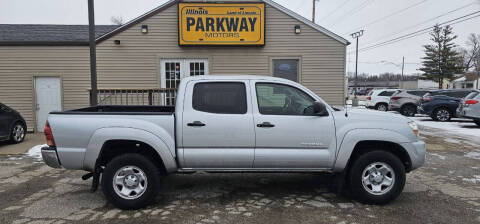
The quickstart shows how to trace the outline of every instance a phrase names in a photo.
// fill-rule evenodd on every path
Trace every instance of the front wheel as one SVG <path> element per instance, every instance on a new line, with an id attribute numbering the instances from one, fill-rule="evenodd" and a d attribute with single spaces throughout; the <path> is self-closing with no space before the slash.
<path id="1" fill-rule="evenodd" d="M 103 192 L 109 202 L 121 209 L 139 209 L 146 206 L 155 198 L 159 191 L 161 174 L 156 166 L 149 159 L 142 155 L 131 153 L 117 156 L 109 162 L 103 172 L 101 182 Z"/>
<path id="2" fill-rule="evenodd" d="M 449 109 L 443 108 L 437 108 L 433 113 L 432 117 L 435 121 L 439 121 L 444 122 L 448 121 L 452 118 L 452 114 Z"/>
<path id="3" fill-rule="evenodd" d="M 375 108 L 376 110 L 381 111 L 387 111 L 388 109 L 388 105 L 383 103 L 379 103 L 381 104 L 377 104 Z"/>
<path id="4" fill-rule="evenodd" d="M 416 116 L 415 115 L 417 111 L 416 107 L 413 105 L 406 105 L 402 107 L 400 113 L 405 116 L 410 117 Z"/>
<path id="5" fill-rule="evenodd" d="M 406 177 L 405 168 L 399 158 L 389 152 L 381 151 L 372 151 L 359 156 L 352 165 L 348 176 L 350 189 L 353 196 L 362 203 L 371 204 L 386 204 L 398 197 L 404 188 Z"/>

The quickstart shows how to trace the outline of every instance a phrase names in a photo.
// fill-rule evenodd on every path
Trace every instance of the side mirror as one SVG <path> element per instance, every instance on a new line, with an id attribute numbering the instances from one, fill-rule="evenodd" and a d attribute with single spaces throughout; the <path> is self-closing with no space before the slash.
<path id="1" fill-rule="evenodd" d="M 328 112 L 325 105 L 323 103 L 316 101 L 315 101 L 313 105 L 313 111 L 315 115 L 322 116 L 327 116 L 328 114 Z"/>

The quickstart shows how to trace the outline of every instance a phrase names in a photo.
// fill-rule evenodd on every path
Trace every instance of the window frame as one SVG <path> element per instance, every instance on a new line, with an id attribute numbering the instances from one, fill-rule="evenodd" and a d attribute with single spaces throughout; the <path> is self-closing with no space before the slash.
<path id="1" fill-rule="evenodd" d="M 298 55 L 292 55 L 290 56 L 270 56 L 269 59 L 269 72 L 272 77 L 276 77 L 275 75 L 274 60 L 298 60 L 297 72 L 298 76 L 298 80 L 294 82 L 301 83 L 302 83 L 302 70 L 303 72 L 302 66 L 303 62 L 302 60 L 302 56 Z"/>
<path id="2" fill-rule="evenodd" d="M 249 102 L 248 97 L 249 99 L 248 92 L 247 83 L 240 81 L 231 81 L 225 80 L 227 81 L 213 81 L 199 82 L 193 83 L 193 85 L 191 91 L 191 108 L 193 111 L 212 114 L 233 115 L 243 115 L 248 114 L 249 110 L 249 105 L 248 107 Z M 194 103 L 195 87 L 200 84 L 219 84 L 218 83 L 223 84 L 227 83 L 228 84 L 239 84 L 243 85 L 244 89 L 245 111 L 244 113 L 220 113 L 207 111 L 199 110 L 195 108 Z"/>
<path id="3" fill-rule="evenodd" d="M 259 82 L 254 82 L 253 88 L 254 88 L 256 104 L 256 112 L 258 112 L 258 114 L 266 116 L 296 116 L 313 117 L 318 116 L 314 114 L 310 115 L 306 115 L 288 114 L 265 114 L 260 111 L 260 107 L 258 98 L 258 94 L 257 85 L 260 84 L 267 84 L 280 85 L 290 87 L 295 89 L 303 93 L 307 96 L 313 100 L 313 102 L 317 102 L 325 103 L 323 102 L 318 100 L 310 94 L 299 88 L 291 85 L 290 84 L 275 82 L 261 81 L 257 81 Z M 327 114 L 329 115 L 324 117 L 326 117 L 330 116 L 330 113 Z"/>

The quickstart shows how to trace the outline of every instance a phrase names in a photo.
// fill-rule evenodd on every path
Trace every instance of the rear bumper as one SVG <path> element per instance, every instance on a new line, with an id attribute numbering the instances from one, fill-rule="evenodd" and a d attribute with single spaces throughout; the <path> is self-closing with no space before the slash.
<path id="1" fill-rule="evenodd" d="M 410 157 L 412 165 L 412 170 L 416 169 L 420 167 L 425 163 L 426 153 L 426 146 L 425 142 L 421 141 L 416 141 L 418 142 L 404 143 L 401 144 L 403 148 L 407 151 Z"/>
<path id="2" fill-rule="evenodd" d="M 42 149 L 41 147 L 41 152 L 43 160 L 45 163 L 47 165 L 53 168 L 60 168 L 62 167 L 60 162 L 58 158 L 57 152 L 55 147 L 43 147 Z"/>

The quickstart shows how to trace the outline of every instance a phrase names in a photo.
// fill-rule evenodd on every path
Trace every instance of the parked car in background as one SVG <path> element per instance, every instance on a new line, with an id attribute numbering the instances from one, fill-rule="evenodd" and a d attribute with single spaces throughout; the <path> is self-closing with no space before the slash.
<path id="1" fill-rule="evenodd" d="M 460 117 L 471 119 L 479 126 L 480 126 L 480 91 L 474 91 L 465 97 L 465 99 L 461 101 L 457 110 L 457 115 Z"/>
<path id="2" fill-rule="evenodd" d="M 461 100 L 475 90 L 467 89 L 463 89 L 459 90 L 443 90 L 430 92 L 426 94 L 422 99 L 421 104 L 417 107 L 418 113 L 429 115 L 433 120 L 438 121 L 449 121 L 452 117 L 456 117 L 456 112 Z"/>
<path id="3" fill-rule="evenodd" d="M 360 89 L 362 90 L 358 90 L 356 94 L 359 96 L 363 96 L 367 95 L 367 90 L 365 89 Z"/>
<path id="4" fill-rule="evenodd" d="M 372 90 L 368 95 L 366 99 L 366 107 L 368 108 L 377 110 L 382 111 L 387 111 L 389 107 L 389 105 L 390 97 L 399 89 L 380 89 L 378 90 Z"/>
<path id="5" fill-rule="evenodd" d="M 417 107 L 419 106 L 423 96 L 430 91 L 426 90 L 423 90 L 419 89 L 421 90 L 399 90 L 394 93 L 390 98 L 389 105 L 389 110 L 394 111 L 400 112 L 402 115 L 411 117 L 414 116 L 417 112 Z"/>
<path id="6" fill-rule="evenodd" d="M 18 112 L 7 106 L 1 103 L 0 104 L 0 141 L 9 141 L 13 143 L 19 143 L 23 141 L 25 137 L 27 128 L 26 123 L 23 117 Z"/>

